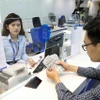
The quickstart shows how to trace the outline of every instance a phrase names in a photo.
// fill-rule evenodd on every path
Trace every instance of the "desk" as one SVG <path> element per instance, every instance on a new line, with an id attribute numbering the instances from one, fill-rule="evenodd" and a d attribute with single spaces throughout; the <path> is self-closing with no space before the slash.
<path id="1" fill-rule="evenodd" d="M 55 32 L 65 30 L 67 30 L 67 27 L 57 27 L 57 26 L 53 29 L 51 29 L 51 32 Z"/>
<path id="2" fill-rule="evenodd" d="M 65 30 L 67 30 L 67 27 L 55 27 L 55 28 L 51 30 L 51 37 L 64 31 Z M 25 33 L 26 33 L 25 36 L 26 34 L 26 38 L 29 43 L 33 43 L 32 40 L 30 32 L 30 29 L 27 29 Z M 53 34 L 52 35 L 52 33 L 53 33 Z"/>
<path id="3" fill-rule="evenodd" d="M 19 85 L 19 86 L 14 87 L 17 88 L 17 89 L 6 96 L 0 99 L 1 100 L 48 100 L 46 99 L 51 100 L 57 100 L 57 96 L 55 88 L 55 84 L 49 79 L 47 78 L 45 70 L 44 70 L 39 73 L 34 75 L 37 76 L 41 79 L 42 79 L 42 82 L 37 89 L 33 89 L 25 87 L 24 88 L 24 84 L 26 84 L 26 81 L 20 84 Z M 70 91 L 73 92 L 79 87 L 86 78 L 84 77 L 79 76 L 76 74 L 72 72 L 64 72 L 66 73 L 62 73 L 60 76 L 61 80 Z M 89 57 L 85 54 L 79 54 L 69 59 L 68 60 L 67 62 L 71 64 L 82 66 L 89 67 L 87 66 L 97 67 L 100 63 L 94 63 L 90 61 Z M 36 60 L 36 58 L 39 58 L 37 57 L 41 55 L 39 55 L 32 58 Z M 43 53 L 42 55 L 44 55 Z M 73 81 L 74 79 L 74 83 Z"/>

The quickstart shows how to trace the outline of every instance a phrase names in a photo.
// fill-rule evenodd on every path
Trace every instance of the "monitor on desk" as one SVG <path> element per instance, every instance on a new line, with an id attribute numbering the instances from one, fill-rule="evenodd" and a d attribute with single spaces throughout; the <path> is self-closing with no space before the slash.
<path id="1" fill-rule="evenodd" d="M 62 15 L 58 20 L 58 26 L 60 27 L 64 27 L 65 22 L 66 24 L 66 19 L 64 15 Z"/>
<path id="2" fill-rule="evenodd" d="M 64 40 L 68 41 L 65 39 L 65 36 L 63 32 L 61 33 L 60 33 L 52 37 L 46 42 L 45 47 L 45 53 L 44 58 L 49 55 L 56 54 L 57 54 L 60 60 L 62 60 L 66 61 L 66 58 L 65 57 L 71 56 L 67 54 L 71 54 L 67 52 L 66 53 L 64 47 Z M 38 66 L 33 72 L 34 73 L 40 72 L 43 68 L 45 68 L 44 64 L 41 62 L 44 60 L 43 58 Z M 67 50 L 67 51 L 71 52 L 69 51 L 70 49 L 69 48 L 72 46 L 68 46 L 66 47 L 65 47 Z"/>
<path id="3" fill-rule="evenodd" d="M 61 57 L 61 52 L 63 44 L 63 39 L 64 33 L 63 33 L 56 35 L 52 37 L 46 42 L 45 53 L 45 57 L 48 55 L 57 54 L 60 59 Z"/>
<path id="4" fill-rule="evenodd" d="M 64 15 L 62 15 L 61 18 L 64 24 L 65 22 L 66 24 L 66 19 Z"/>
<path id="5" fill-rule="evenodd" d="M 57 54 L 60 59 L 61 59 L 62 55 L 61 53 L 62 49 L 61 51 L 63 44 L 63 35 L 65 34 L 62 33 L 57 35 L 56 35 L 52 37 L 46 42 L 45 49 L 45 53 L 44 58 L 48 55 Z M 40 72 L 45 66 L 44 65 L 43 63 L 42 63 L 43 59 L 38 66 L 33 72 L 34 73 Z"/>

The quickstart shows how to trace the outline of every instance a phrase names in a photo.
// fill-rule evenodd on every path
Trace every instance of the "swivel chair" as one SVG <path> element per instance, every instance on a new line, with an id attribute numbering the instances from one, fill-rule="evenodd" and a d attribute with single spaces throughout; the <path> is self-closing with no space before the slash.
<path id="1" fill-rule="evenodd" d="M 39 53 L 44 51 L 45 47 L 45 42 L 43 40 L 42 42 L 39 36 L 40 36 L 40 27 L 36 27 L 38 28 L 32 28 L 30 34 L 31 32 L 31 35 L 33 43 L 33 52 L 35 53 Z"/>
<path id="2" fill-rule="evenodd" d="M 33 17 L 32 20 L 34 28 L 36 27 L 40 27 L 41 25 L 40 17 Z"/>
<path id="3" fill-rule="evenodd" d="M 64 24 L 65 22 L 66 24 L 66 19 L 64 15 L 62 15 L 61 18 Z"/>

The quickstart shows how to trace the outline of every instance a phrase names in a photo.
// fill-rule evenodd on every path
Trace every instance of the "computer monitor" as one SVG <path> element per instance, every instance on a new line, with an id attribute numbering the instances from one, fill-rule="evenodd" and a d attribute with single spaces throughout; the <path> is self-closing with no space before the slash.
<path id="1" fill-rule="evenodd" d="M 64 15 L 61 16 L 61 17 L 63 24 L 66 23 L 66 19 Z"/>
<path id="2" fill-rule="evenodd" d="M 62 33 L 57 35 L 56 35 L 52 37 L 46 42 L 45 49 L 45 53 L 44 58 L 48 55 L 57 54 L 59 58 L 59 59 L 63 59 L 61 58 L 62 54 L 61 51 L 62 53 L 63 39 L 64 33 Z M 38 66 L 33 72 L 34 73 L 40 72 L 44 67 L 45 69 L 45 65 L 42 63 L 43 59 Z"/>
<path id="3" fill-rule="evenodd" d="M 62 19 L 60 17 L 58 20 L 58 26 L 60 27 L 64 26 L 62 25 L 64 24 Z"/>
<path id="4" fill-rule="evenodd" d="M 34 28 L 35 27 L 40 27 L 41 25 L 40 17 L 33 17 L 32 20 Z"/>
<path id="5" fill-rule="evenodd" d="M 58 34 L 52 37 L 46 42 L 45 49 L 45 57 L 48 55 L 57 54 L 60 59 L 61 59 L 62 55 L 61 55 L 63 43 L 63 39 L 64 33 L 59 33 L 61 34 Z"/>
<path id="6" fill-rule="evenodd" d="M 66 24 L 66 19 L 64 15 L 62 15 L 58 20 L 58 25 L 59 27 L 63 27 L 64 25 L 65 22 Z"/>

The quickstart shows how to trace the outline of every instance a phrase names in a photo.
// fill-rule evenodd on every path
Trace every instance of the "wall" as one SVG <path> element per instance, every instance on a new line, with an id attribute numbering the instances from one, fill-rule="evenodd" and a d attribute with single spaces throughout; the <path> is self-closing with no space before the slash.
<path id="1" fill-rule="evenodd" d="M 91 5 L 89 11 L 89 15 L 92 15 L 94 18 L 97 14 L 98 6 L 98 2 L 93 2 L 95 1 L 91 2 Z"/>
<path id="2" fill-rule="evenodd" d="M 53 0 L 2 0 L 1 5 L 2 3 L 2 9 L 4 9 L 0 12 L 2 12 L 2 18 L 5 19 L 3 17 L 12 12 L 14 12 L 18 14 L 23 18 L 30 18 L 34 16 L 41 16 L 42 17 L 47 15 L 49 13 L 47 12 L 53 11 L 54 7 L 53 9 L 54 6 L 52 5 L 54 5 Z"/>
<path id="3" fill-rule="evenodd" d="M 62 15 L 65 15 L 66 17 L 66 19 L 70 17 L 75 8 L 75 0 L 0 0 L 0 5 L 1 3 L 0 10 L 1 8 L 1 13 L 2 23 L 4 19 L 9 13 L 13 12 L 16 13 L 21 16 L 22 20 L 23 18 L 24 27 L 25 29 L 33 27 L 32 22 L 32 17 L 37 16 L 39 16 L 40 17 L 43 24 L 45 23 L 50 24 L 51 24 L 51 23 L 48 18 L 48 13 L 51 12 L 55 13 L 55 14 L 57 17 L 57 19 Z M 84 0 L 84 3 L 80 6 L 87 6 L 87 0 Z M 55 20 L 57 21 L 59 20 Z"/>
<path id="4" fill-rule="evenodd" d="M 61 15 L 65 15 L 66 17 L 70 17 L 75 8 L 75 0 L 55 0 L 55 12 L 59 18 Z"/>
<path id="5" fill-rule="evenodd" d="M 81 7 L 87 7 L 88 0 L 84 0 L 84 1 L 81 5 Z"/>
<path id="6" fill-rule="evenodd" d="M 13 12 L 18 14 L 19 15 L 20 15 L 23 20 L 25 25 L 24 25 L 25 27 L 27 23 L 27 28 L 33 27 L 32 26 L 32 17 L 36 16 L 40 16 L 43 22 L 43 23 L 47 23 L 47 22 L 49 23 L 48 17 L 48 13 L 50 12 L 54 12 L 54 0 L 3 0 L 0 2 L 2 6 L 1 7 L 2 11 L 1 9 L 1 17 L 3 22 L 4 19 L 8 14 Z"/>
<path id="7" fill-rule="evenodd" d="M 20 15 L 23 20 L 24 24 L 25 29 L 26 28 L 29 28 L 33 26 L 32 23 L 31 18 L 35 16 L 40 16 L 42 21 L 42 23 L 46 23 L 50 24 L 50 22 L 48 18 L 48 13 L 51 12 L 56 13 L 54 14 L 58 17 L 64 14 L 64 15 L 69 16 L 70 16 L 73 11 L 75 8 L 75 3 L 74 1 L 76 0 L 2 0 L 0 1 L 1 7 L 1 17 L 3 22 L 4 19 L 9 13 L 14 12 Z"/>

